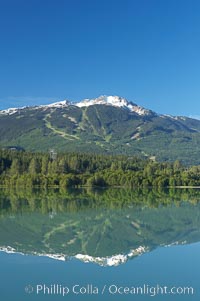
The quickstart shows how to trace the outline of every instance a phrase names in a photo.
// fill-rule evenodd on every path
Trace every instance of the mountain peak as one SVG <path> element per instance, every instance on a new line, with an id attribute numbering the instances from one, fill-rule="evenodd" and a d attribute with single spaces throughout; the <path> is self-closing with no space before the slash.
<path id="1" fill-rule="evenodd" d="M 19 112 L 24 109 L 31 108 L 37 109 L 40 108 L 46 109 L 51 108 L 64 108 L 70 105 L 71 103 L 71 102 L 67 100 L 62 100 L 64 101 L 61 101 L 45 105 L 37 105 L 33 107 L 31 106 L 25 106 L 17 108 L 9 108 L 4 110 L 0 110 L 0 115 L 12 115 L 18 112 Z"/>
<path id="2" fill-rule="evenodd" d="M 80 102 L 76 103 L 75 105 L 79 107 L 86 107 L 94 105 L 107 105 L 117 107 L 121 107 L 129 110 L 129 111 L 137 113 L 139 115 L 148 115 L 151 111 L 144 108 L 132 102 L 130 102 L 126 99 L 122 97 L 118 96 L 110 96 L 102 95 L 97 98 L 93 99 L 85 99 Z"/>
<path id="3" fill-rule="evenodd" d="M 38 107 L 45 108 L 62 108 L 66 107 L 71 104 L 71 102 L 67 100 L 62 100 L 64 101 L 61 101 L 53 103 L 46 105 L 41 105 Z"/>
<path id="4" fill-rule="evenodd" d="M 119 107 L 126 106 L 128 105 L 128 101 L 124 98 L 117 96 L 110 96 L 102 95 L 98 97 L 93 99 L 85 99 L 78 103 L 76 105 L 80 107 L 93 105 L 98 104 L 102 104 L 118 106 Z"/>

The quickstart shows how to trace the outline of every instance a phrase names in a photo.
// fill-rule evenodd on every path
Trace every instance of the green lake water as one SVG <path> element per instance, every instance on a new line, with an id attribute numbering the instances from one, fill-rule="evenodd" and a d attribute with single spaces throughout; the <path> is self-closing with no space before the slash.
<path id="1" fill-rule="evenodd" d="M 119 189 L 93 190 L 76 189 L 69 191 L 14 191 L 0 190 L 0 265 L 1 276 L 0 287 L 0 300 L 7 301 L 67 300 L 71 301 L 80 300 L 172 300 L 200 300 L 200 190 L 179 190 L 157 191 L 139 190 L 135 191 Z"/>

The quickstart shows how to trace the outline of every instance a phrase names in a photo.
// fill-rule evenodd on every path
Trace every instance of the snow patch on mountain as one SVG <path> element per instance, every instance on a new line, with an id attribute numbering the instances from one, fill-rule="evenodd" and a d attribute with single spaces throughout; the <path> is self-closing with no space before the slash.
<path id="1" fill-rule="evenodd" d="M 46 105 L 40 105 L 39 108 L 63 108 L 68 107 L 71 103 L 70 101 L 66 100 L 62 101 L 61 101 L 53 103 Z"/>
<path id="2" fill-rule="evenodd" d="M 16 113 L 18 113 L 25 108 L 27 107 L 22 107 L 20 108 L 11 108 L 3 110 L 0 111 L 0 115 L 12 115 Z"/>
<path id="3" fill-rule="evenodd" d="M 75 104 L 76 106 L 81 107 L 86 107 L 94 105 L 109 105 L 111 106 L 124 108 L 136 113 L 139 115 L 148 115 L 150 112 L 150 110 L 148 110 L 131 102 L 129 102 L 124 98 L 117 96 L 106 96 L 104 95 L 94 99 L 85 99 L 82 101 Z"/>
<path id="4" fill-rule="evenodd" d="M 35 252 L 28 254 L 26 254 L 22 252 L 16 251 L 17 250 L 12 247 L 9 246 L 5 247 L 0 247 L 0 252 L 3 252 L 9 254 L 17 254 L 21 255 L 26 256 L 31 254 L 32 255 L 47 257 L 51 258 L 51 259 L 64 261 L 66 260 L 65 255 L 61 254 L 54 254 L 46 253 L 44 254 Z"/>
<path id="5" fill-rule="evenodd" d="M 75 258 L 87 263 L 92 262 L 90 263 L 95 263 L 101 266 L 117 266 L 121 264 L 125 263 L 130 259 L 137 256 L 141 255 L 144 253 L 148 252 L 148 249 L 142 246 L 141 246 L 136 249 L 130 251 L 129 253 L 125 254 L 120 254 L 109 257 L 95 257 L 88 255 L 78 254 L 74 256 Z"/>
<path id="6" fill-rule="evenodd" d="M 26 106 L 18 108 L 9 108 L 4 110 L 0 110 L 0 115 L 12 115 L 16 113 L 20 113 L 21 110 L 26 109 L 33 109 L 37 110 L 39 108 L 45 109 L 52 108 L 63 108 L 67 107 L 72 104 L 70 101 L 66 100 L 62 101 L 61 101 L 45 105 L 33 106 L 35 107 L 30 106 Z"/>

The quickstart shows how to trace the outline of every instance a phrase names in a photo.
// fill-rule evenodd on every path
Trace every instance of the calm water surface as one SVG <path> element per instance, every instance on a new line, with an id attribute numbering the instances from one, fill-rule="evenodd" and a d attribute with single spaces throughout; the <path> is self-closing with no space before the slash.
<path id="1" fill-rule="evenodd" d="M 65 192 L 51 191 L 46 192 L 30 191 L 0 191 L 0 265 L 1 269 L 0 300 L 8 301 L 47 300 L 118 300 L 200 300 L 200 192 L 195 190 L 183 190 L 159 192 L 151 191 L 128 191 L 116 190 L 92 191 L 77 190 Z"/>

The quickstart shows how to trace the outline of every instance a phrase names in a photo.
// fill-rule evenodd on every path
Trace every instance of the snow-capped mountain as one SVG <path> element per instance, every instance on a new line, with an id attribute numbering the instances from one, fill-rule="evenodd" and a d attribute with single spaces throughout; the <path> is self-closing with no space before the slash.
<path id="1" fill-rule="evenodd" d="M 152 114 L 152 111 L 144 108 L 134 103 L 129 101 L 122 97 L 118 96 L 107 96 L 103 95 L 93 99 L 85 99 L 79 102 L 74 102 L 74 103 L 68 100 L 65 100 L 45 105 L 34 106 L 33 108 L 36 109 L 46 109 L 53 108 L 51 109 L 61 108 L 65 108 L 69 106 L 69 105 L 73 105 L 81 108 L 83 107 L 87 107 L 95 105 L 105 105 L 126 109 L 130 111 L 130 112 L 134 112 L 139 115 L 147 115 Z M 27 106 L 26 107 L 18 108 L 11 108 L 4 110 L 0 110 L 0 114 L 7 115 L 11 115 L 17 113 L 21 110 L 27 108 L 32 108 Z"/>
<path id="2" fill-rule="evenodd" d="M 49 151 L 53 146 L 59 151 L 75 152 L 74 151 L 98 153 L 134 155 L 145 157 L 155 160 L 171 160 L 169 161 L 181 160 L 188 164 L 199 164 L 200 128 L 200 121 L 190 118 L 161 115 L 118 96 L 102 96 L 92 99 L 85 99 L 79 102 L 71 102 L 67 100 L 60 101 L 45 105 L 19 108 L 12 108 L 0 111 L 0 147 L 33 151 Z"/>
<path id="3" fill-rule="evenodd" d="M 93 99 L 85 99 L 82 101 L 75 104 L 76 106 L 81 107 L 86 107 L 94 105 L 106 105 L 128 109 L 129 111 L 137 113 L 139 115 L 148 115 L 150 112 L 150 110 L 148 110 L 134 103 L 127 101 L 125 98 L 117 96 L 104 96 L 106 95 Z"/>

